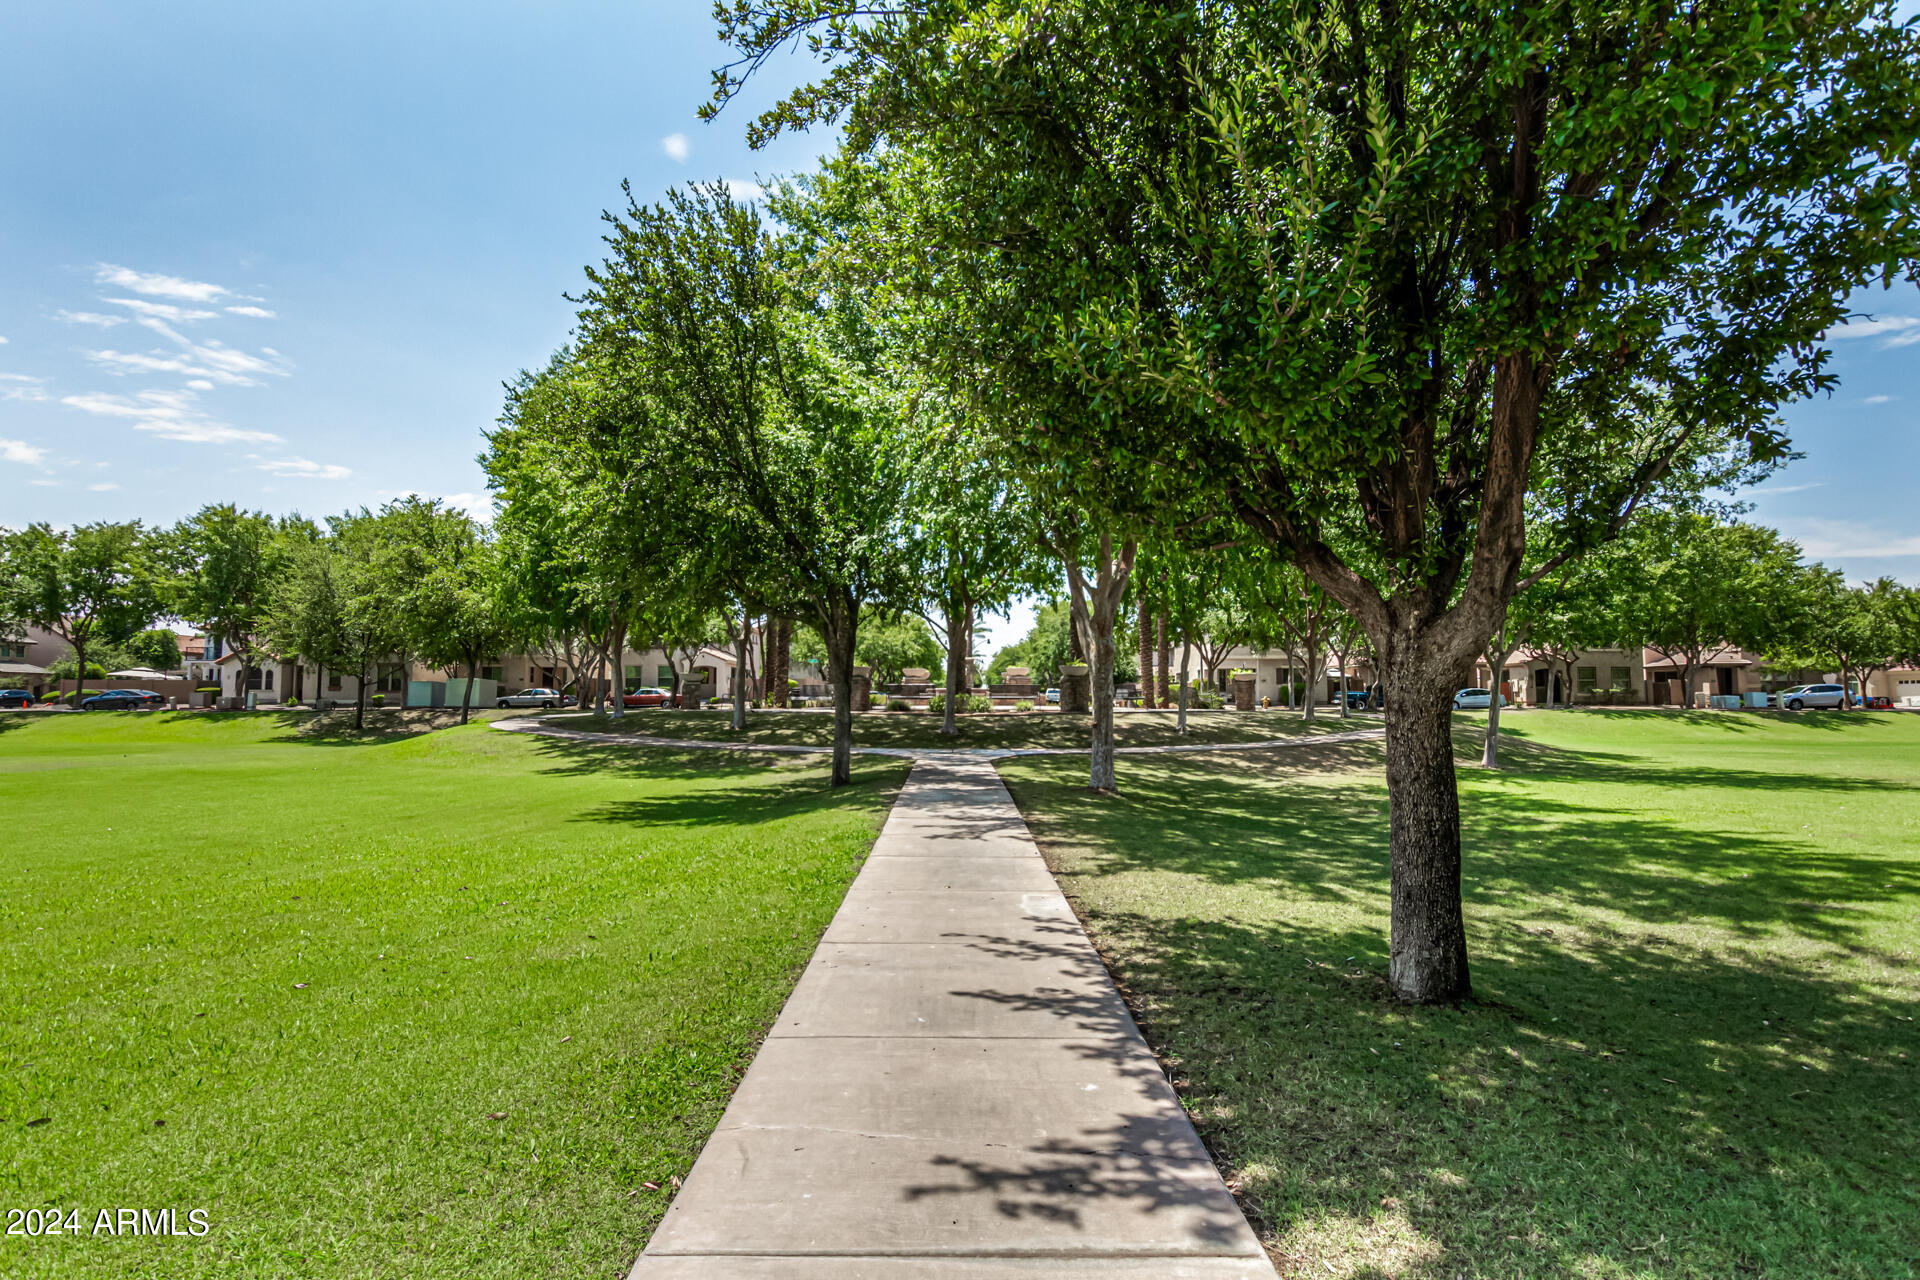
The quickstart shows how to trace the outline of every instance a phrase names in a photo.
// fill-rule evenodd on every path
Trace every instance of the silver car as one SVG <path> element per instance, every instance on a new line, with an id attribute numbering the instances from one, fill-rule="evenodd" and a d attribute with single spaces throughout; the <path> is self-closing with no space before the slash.
<path id="1" fill-rule="evenodd" d="M 1496 696 L 1489 689 L 1461 689 L 1454 695 L 1452 705 L 1455 710 L 1489 709 L 1492 698 Z M 1503 708 L 1509 705 L 1504 695 L 1500 695 L 1500 704 Z"/>
<path id="2" fill-rule="evenodd" d="M 557 690 L 542 688 L 529 688 L 514 694 L 500 696 L 497 701 L 498 708 L 521 707 L 539 707 L 551 709 L 560 705 L 561 696 Z"/>
<path id="3" fill-rule="evenodd" d="M 1811 708 L 1844 708 L 1850 701 L 1844 687 L 1839 684 L 1811 684 L 1792 687 L 1776 695 L 1776 705 L 1787 710 L 1798 711 Z"/>

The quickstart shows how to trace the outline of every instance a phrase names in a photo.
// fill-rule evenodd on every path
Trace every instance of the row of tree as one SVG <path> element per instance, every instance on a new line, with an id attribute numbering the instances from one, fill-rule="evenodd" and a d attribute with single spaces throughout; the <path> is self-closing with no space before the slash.
<path id="1" fill-rule="evenodd" d="M 1018 484 L 1065 572 L 1072 633 L 1094 667 L 1091 783 L 1109 789 L 1113 624 L 1136 571 L 1228 545 L 1246 545 L 1299 574 L 1366 635 L 1386 689 L 1393 989 L 1409 1001 L 1455 1000 L 1469 993 L 1449 700 L 1459 673 L 1486 651 L 1517 595 L 1616 539 L 1643 510 L 1686 509 L 1706 490 L 1762 475 L 1790 454 L 1778 407 L 1832 386 L 1824 337 L 1863 286 L 1919 275 L 1920 33 L 1888 0 L 1857 0 L 1749 20 L 1670 5 L 1429 0 L 1397 5 L 1216 5 L 1193 0 L 1016 0 L 875 7 L 830 0 L 770 0 L 715 9 L 737 61 L 719 73 L 711 118 L 779 51 L 803 44 L 824 70 L 749 124 L 750 141 L 829 123 L 841 144 L 798 201 L 775 199 L 779 241 L 709 199 L 615 221 L 615 257 L 585 299 L 594 360 L 638 358 L 649 403 L 676 418 L 726 423 L 661 464 L 756 523 L 814 606 L 840 662 L 853 652 L 846 583 L 879 599 L 900 583 L 867 573 L 863 541 L 943 508 L 890 498 L 932 456 L 936 475 L 988 456 Z M 812 512 L 848 519 L 843 541 L 768 499 L 787 477 L 753 442 L 768 428 L 820 441 L 839 430 L 861 465 L 825 445 L 813 455 Z M 799 323 L 753 324 L 775 313 L 736 286 L 773 277 Z M 1155 633 L 1198 602 L 1169 583 L 1149 590 Z M 947 423 L 980 450 L 925 448 Z M 823 498 L 821 484 L 861 492 L 868 509 Z M 710 559 L 717 574 L 751 556 Z"/>

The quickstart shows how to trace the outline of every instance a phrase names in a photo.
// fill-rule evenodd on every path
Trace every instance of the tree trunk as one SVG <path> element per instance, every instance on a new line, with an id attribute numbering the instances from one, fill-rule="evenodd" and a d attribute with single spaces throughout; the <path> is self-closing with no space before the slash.
<path id="1" fill-rule="evenodd" d="M 1316 643 L 1309 642 L 1307 653 L 1306 686 L 1303 701 L 1303 719 L 1310 722 L 1316 720 L 1317 685 L 1324 679 L 1320 651 Z"/>
<path id="2" fill-rule="evenodd" d="M 945 678 L 945 699 L 940 733 L 945 736 L 957 736 L 957 702 L 962 686 L 962 664 L 965 659 L 963 652 L 967 645 L 962 633 L 966 625 L 965 610 L 953 608 L 954 600 L 950 598 L 946 603 L 947 619 L 947 660 Z"/>
<path id="3" fill-rule="evenodd" d="M 460 721 L 462 725 L 469 723 L 469 717 L 473 684 L 477 676 L 477 655 L 469 654 L 467 663 L 468 675 L 463 692 Z"/>
<path id="4" fill-rule="evenodd" d="M 1498 770 L 1498 741 L 1502 678 L 1507 660 L 1513 650 L 1504 650 L 1497 653 L 1490 653 L 1488 657 L 1492 678 L 1488 721 L 1483 752 L 1482 767 L 1491 770 Z"/>
<path id="5" fill-rule="evenodd" d="M 1349 719 L 1351 714 L 1347 696 L 1349 687 L 1347 670 L 1349 663 L 1348 657 L 1344 654 L 1338 656 L 1341 672 L 1339 681 L 1340 719 Z"/>
<path id="6" fill-rule="evenodd" d="M 1171 704 L 1171 645 L 1168 633 L 1168 613 L 1163 609 L 1156 618 L 1156 649 L 1157 657 L 1155 683 L 1156 704 L 1163 709 Z"/>
<path id="7" fill-rule="evenodd" d="M 87 667 L 86 648 L 84 641 L 77 643 L 70 639 L 68 644 L 73 648 L 76 658 L 76 688 L 69 705 L 78 711 L 84 694 Z"/>
<path id="8" fill-rule="evenodd" d="M 1137 632 L 1138 684 L 1142 708 L 1152 708 L 1156 706 L 1153 684 L 1153 650 L 1151 628 L 1151 616 L 1147 599 L 1143 590 L 1138 601 L 1136 624 Z"/>
<path id="9" fill-rule="evenodd" d="M 1179 673 L 1177 733 L 1184 735 L 1188 732 L 1189 674 L 1190 642 L 1183 640 Z"/>
<path id="10" fill-rule="evenodd" d="M 364 727 L 364 715 L 366 703 L 367 665 L 363 662 L 360 667 L 356 682 L 355 731 L 361 731 Z"/>
<path id="11" fill-rule="evenodd" d="M 851 781 L 852 671 L 857 635 L 857 607 L 836 600 L 825 619 L 830 670 L 834 693 L 834 729 L 831 786 L 847 785 Z"/>
<path id="12" fill-rule="evenodd" d="M 624 655 L 627 645 L 627 624 L 624 618 L 615 617 L 611 625 L 610 645 L 612 656 L 612 665 L 611 669 L 612 683 L 610 706 L 611 717 L 617 721 L 624 718 L 625 673 L 624 666 Z"/>
<path id="13" fill-rule="evenodd" d="M 1089 786 L 1092 790 L 1111 793 L 1117 792 L 1114 747 L 1114 669 L 1115 653 L 1114 622 L 1115 604 L 1102 604 L 1096 591 L 1090 618 L 1091 650 L 1089 667 L 1091 714 L 1090 765 Z"/>
<path id="14" fill-rule="evenodd" d="M 1694 693 L 1693 684 L 1696 661 L 1694 656 L 1690 653 L 1685 656 L 1683 671 L 1683 695 L 1681 705 L 1683 709 L 1694 709 Z"/>
<path id="15" fill-rule="evenodd" d="M 1401 1000 L 1421 1004 L 1453 1002 L 1471 995 L 1462 905 L 1459 815 L 1451 735 L 1450 672 L 1444 663 L 1420 659 L 1417 637 L 1402 637 L 1382 654 L 1382 678 L 1391 710 L 1386 719 L 1386 770 L 1390 804 L 1391 900 L 1390 987 Z"/>
<path id="16" fill-rule="evenodd" d="M 1296 710 L 1294 689 L 1293 670 L 1289 656 L 1288 664 L 1285 670 L 1286 698 L 1286 707 L 1289 712 Z"/>
<path id="17" fill-rule="evenodd" d="M 734 731 L 743 731 L 746 726 L 747 680 L 747 668 L 750 628 L 750 617 L 743 611 L 740 630 L 735 641 L 736 666 L 733 687 L 731 726 Z"/>

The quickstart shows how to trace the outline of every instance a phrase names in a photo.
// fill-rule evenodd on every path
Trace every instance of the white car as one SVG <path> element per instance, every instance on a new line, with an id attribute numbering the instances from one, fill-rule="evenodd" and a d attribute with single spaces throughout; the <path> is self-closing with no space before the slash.
<path id="1" fill-rule="evenodd" d="M 1050 687 L 1045 690 L 1044 698 L 1047 703 L 1053 705 L 1058 705 L 1061 700 L 1061 694 L 1058 687 Z"/>
<path id="2" fill-rule="evenodd" d="M 1776 705 L 1787 710 L 1798 711 L 1810 708 L 1844 708 L 1850 703 L 1843 685 L 1836 684 L 1810 684 L 1790 688 L 1776 694 Z"/>
<path id="3" fill-rule="evenodd" d="M 556 690 L 544 688 L 529 688 L 514 694 L 500 696 L 497 701 L 498 708 L 521 707 L 532 707 L 536 706 L 551 709 L 560 705 L 562 695 Z"/>
<path id="4" fill-rule="evenodd" d="M 1454 710 L 1489 709 L 1494 694 L 1489 689 L 1461 689 L 1454 695 L 1452 705 Z M 1503 708 L 1509 705 L 1506 699 L 1501 694 L 1500 704 Z"/>

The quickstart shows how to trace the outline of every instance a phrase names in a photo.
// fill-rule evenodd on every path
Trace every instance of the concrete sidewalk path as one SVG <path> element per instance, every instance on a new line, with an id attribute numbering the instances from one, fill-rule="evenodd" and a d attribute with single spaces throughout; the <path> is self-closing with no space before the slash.
<path id="1" fill-rule="evenodd" d="M 1272 1280 L 1275 1275 L 989 762 L 947 759 L 917 762 L 869 858 L 717 1128 L 632 1272 L 632 1280 L 1005 1280 L 1095 1275 L 1120 1280 Z"/>

